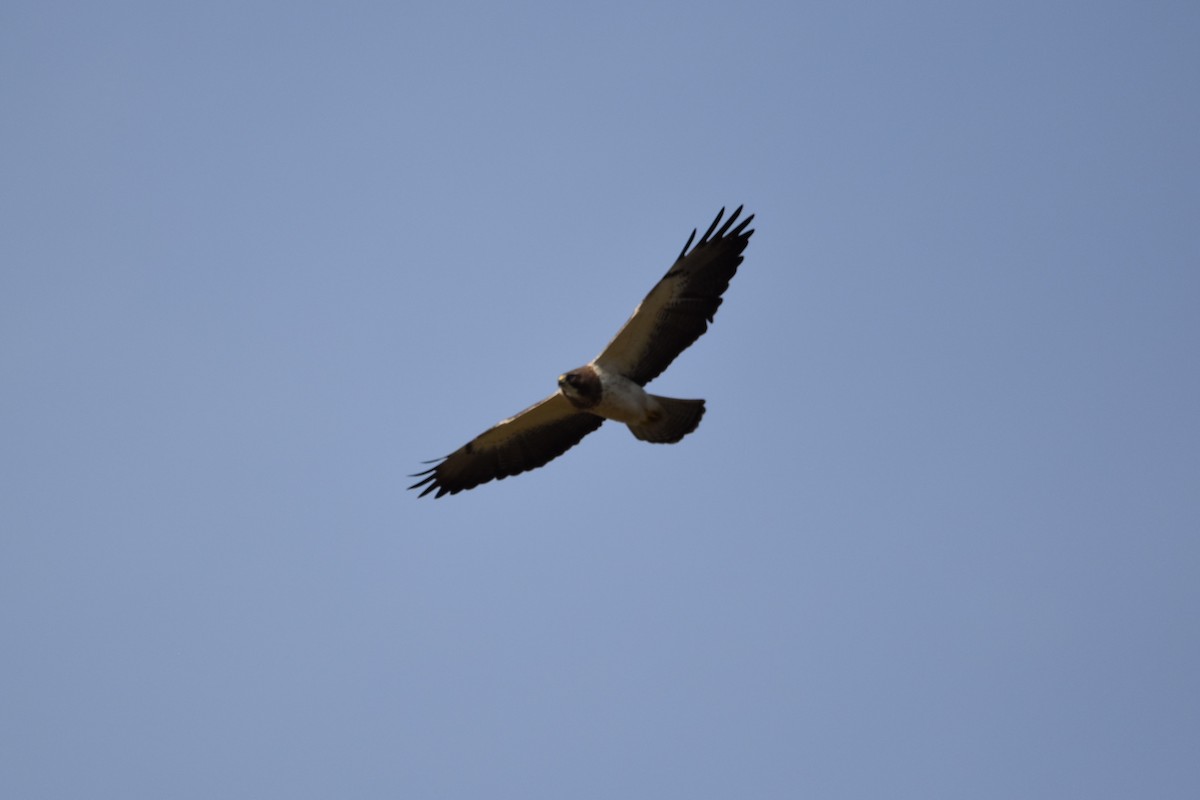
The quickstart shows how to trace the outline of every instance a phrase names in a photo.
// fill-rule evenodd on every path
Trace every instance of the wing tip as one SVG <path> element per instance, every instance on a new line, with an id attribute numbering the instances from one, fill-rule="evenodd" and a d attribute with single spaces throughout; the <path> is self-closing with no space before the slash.
<path id="1" fill-rule="evenodd" d="M 716 229 L 725 213 L 725 207 L 723 206 L 718 213 L 703 236 L 697 244 L 697 248 L 707 243 L 708 243 L 710 237 Z"/>
<path id="2" fill-rule="evenodd" d="M 747 239 L 754 233 L 754 229 L 747 229 L 748 225 L 754 220 L 756 214 L 750 214 L 733 227 L 744 209 L 744 204 L 740 204 L 721 224 L 726 212 L 726 206 L 721 208 L 703 236 L 696 243 L 695 250 L 703 246 L 721 241 L 726 238 L 736 238 Z M 692 233 L 676 260 L 684 258 L 696 237 L 697 229 L 693 229 Z"/>
<path id="3" fill-rule="evenodd" d="M 693 228 L 690 236 L 681 250 L 679 255 L 676 260 L 678 261 L 684 257 L 695 238 L 697 234 L 697 229 Z"/>
<path id="4" fill-rule="evenodd" d="M 408 477 L 418 477 L 422 479 L 406 488 L 413 490 L 424 487 L 423 491 L 419 493 L 418 497 L 424 497 L 432 492 L 437 492 L 434 499 L 439 498 L 448 493 L 453 494 L 462 488 L 449 488 L 443 483 L 442 478 L 438 471 L 448 456 L 436 459 L 422 462 L 424 464 L 435 464 L 431 468 L 409 475 Z"/>

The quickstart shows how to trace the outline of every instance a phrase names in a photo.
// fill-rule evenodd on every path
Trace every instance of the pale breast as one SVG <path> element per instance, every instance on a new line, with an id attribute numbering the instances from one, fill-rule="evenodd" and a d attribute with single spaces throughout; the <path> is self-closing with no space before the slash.
<path id="1" fill-rule="evenodd" d="M 642 387 L 619 374 L 606 371 L 594 365 L 593 366 L 601 381 L 602 391 L 600 403 L 590 410 L 594 413 L 609 419 L 625 423 L 639 423 L 645 420 L 650 409 L 651 399 Z"/>

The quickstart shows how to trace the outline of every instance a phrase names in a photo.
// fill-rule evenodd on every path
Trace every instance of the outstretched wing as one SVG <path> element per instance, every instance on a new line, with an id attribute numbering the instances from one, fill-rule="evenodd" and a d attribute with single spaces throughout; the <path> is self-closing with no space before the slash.
<path id="1" fill-rule="evenodd" d="M 688 249 L 697 234 L 694 230 L 673 266 L 643 300 L 631 317 L 595 361 L 601 367 L 615 371 L 643 386 L 656 377 L 680 354 L 705 332 L 722 301 L 722 295 L 743 259 L 742 254 L 753 231 L 746 229 L 755 216 L 751 215 L 732 227 L 743 209 L 740 205 L 717 231 L 725 209 L 720 211 L 707 231 L 689 254 Z"/>
<path id="2" fill-rule="evenodd" d="M 436 497 L 458 493 L 494 479 L 500 479 L 542 466 L 563 453 L 601 425 L 604 418 L 589 413 L 577 411 L 561 394 L 556 393 L 510 418 L 502 421 L 443 459 L 433 467 L 411 477 L 427 476 L 408 488 L 425 487 L 420 497 L 436 491 Z"/>

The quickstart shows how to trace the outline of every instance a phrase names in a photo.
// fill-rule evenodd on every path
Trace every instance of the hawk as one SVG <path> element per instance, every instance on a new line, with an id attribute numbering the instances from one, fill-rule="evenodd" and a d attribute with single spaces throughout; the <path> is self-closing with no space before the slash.
<path id="1" fill-rule="evenodd" d="M 599 355 L 589 363 L 558 376 L 558 392 L 515 415 L 502 421 L 414 477 L 423 477 L 409 489 L 424 488 L 419 496 L 453 494 L 543 466 L 572 447 L 608 419 L 625 424 L 637 439 L 653 443 L 675 443 L 696 429 L 705 411 L 705 401 L 670 398 L 647 393 L 643 387 L 661 373 L 707 330 L 740 263 L 753 230 L 749 228 L 753 214 L 734 225 L 742 211 L 741 205 L 723 222 L 723 207 L 694 248 L 695 228 L 672 266 L 637 307 L 630 318 Z"/>

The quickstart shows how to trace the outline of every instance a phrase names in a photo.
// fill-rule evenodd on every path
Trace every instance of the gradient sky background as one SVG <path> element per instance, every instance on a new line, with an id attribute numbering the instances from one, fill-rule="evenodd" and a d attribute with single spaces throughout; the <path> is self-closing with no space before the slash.
<path id="1" fill-rule="evenodd" d="M 1196 798 L 1200 793 L 1200 13 L 1197 3 L 263 3 L 7 2 L 0 12 L 0 795 L 13 798 Z M 649 447 L 609 424 L 548 468 L 435 502 L 406 491 L 408 473 L 552 391 L 557 374 L 592 358 L 668 266 L 691 230 L 740 202 L 756 215 L 756 234 L 714 326 L 652 389 L 710 403 L 699 431 L 675 447 Z"/>

